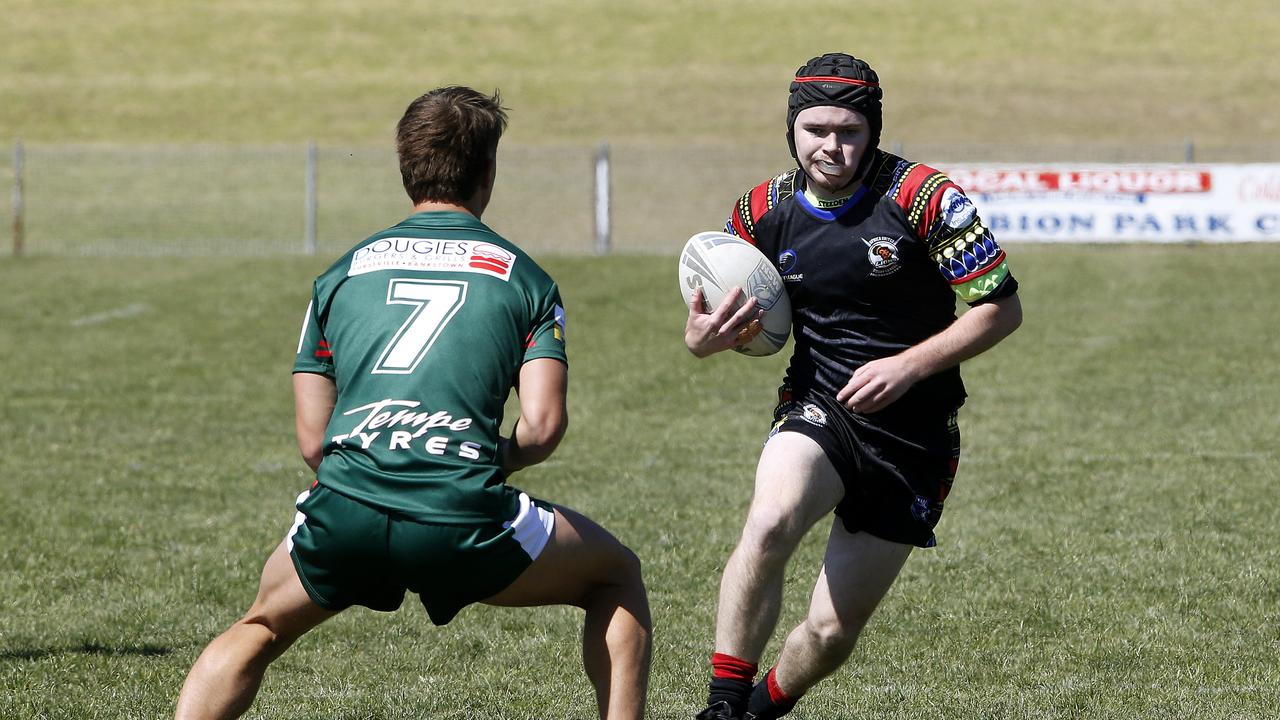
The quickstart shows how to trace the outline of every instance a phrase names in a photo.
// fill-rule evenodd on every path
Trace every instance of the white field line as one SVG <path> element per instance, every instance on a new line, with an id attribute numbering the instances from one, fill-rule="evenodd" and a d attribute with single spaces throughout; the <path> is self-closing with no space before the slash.
<path id="1" fill-rule="evenodd" d="M 132 318 L 141 314 L 149 309 L 148 304 L 136 303 L 127 306 L 90 315 L 81 317 L 71 321 L 71 326 L 80 327 L 99 324 L 112 320 Z"/>

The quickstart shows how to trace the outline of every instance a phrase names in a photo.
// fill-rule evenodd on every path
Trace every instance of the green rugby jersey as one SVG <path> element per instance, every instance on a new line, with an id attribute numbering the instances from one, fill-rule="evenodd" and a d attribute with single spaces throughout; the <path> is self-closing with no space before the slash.
<path id="1" fill-rule="evenodd" d="M 509 518 L 515 511 L 517 491 L 506 486 L 498 464 L 498 440 L 504 405 L 524 362 L 544 356 L 567 362 L 564 344 L 564 313 L 557 285 L 529 256 L 470 215 L 462 212 L 423 212 L 358 244 L 316 279 L 293 370 L 329 376 L 337 385 L 336 405 L 326 431 L 328 438 L 317 476 L 320 484 L 356 500 L 424 522 L 465 523 Z"/>

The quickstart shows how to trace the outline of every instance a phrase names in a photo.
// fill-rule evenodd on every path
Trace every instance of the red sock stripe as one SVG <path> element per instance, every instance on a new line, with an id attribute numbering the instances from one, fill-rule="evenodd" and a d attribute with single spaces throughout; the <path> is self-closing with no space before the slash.
<path id="1" fill-rule="evenodd" d="M 714 653 L 711 660 L 714 678 L 721 678 L 753 681 L 758 669 L 758 665 L 726 654 Z"/>
<path id="2" fill-rule="evenodd" d="M 790 697 L 781 689 L 776 680 L 776 666 L 769 670 L 766 676 L 766 683 L 770 698 L 775 705 L 781 705 L 794 703 L 795 699 Z"/>

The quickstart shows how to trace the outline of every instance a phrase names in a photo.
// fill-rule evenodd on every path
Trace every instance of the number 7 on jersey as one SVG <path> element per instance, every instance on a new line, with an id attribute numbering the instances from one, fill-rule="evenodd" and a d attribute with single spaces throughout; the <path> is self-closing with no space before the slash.
<path id="1" fill-rule="evenodd" d="M 410 374 L 415 370 L 443 329 L 465 302 L 468 283 L 464 281 L 424 280 L 395 277 L 388 282 L 387 305 L 414 305 L 413 311 L 381 354 L 371 374 Z"/>

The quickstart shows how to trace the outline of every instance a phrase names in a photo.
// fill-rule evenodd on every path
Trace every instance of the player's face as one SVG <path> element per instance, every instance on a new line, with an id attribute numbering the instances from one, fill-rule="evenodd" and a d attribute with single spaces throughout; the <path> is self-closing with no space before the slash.
<path id="1" fill-rule="evenodd" d="M 860 160 L 870 142 L 870 127 L 865 117 L 859 112 L 837 106 L 815 106 L 803 110 L 797 115 L 794 125 L 794 134 L 797 158 L 802 169 L 810 179 L 816 191 L 825 195 L 844 191 L 853 178 Z"/>

